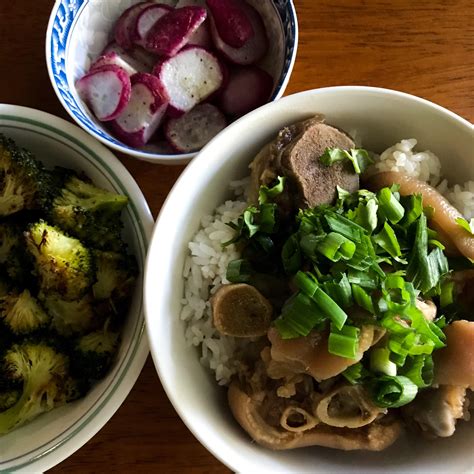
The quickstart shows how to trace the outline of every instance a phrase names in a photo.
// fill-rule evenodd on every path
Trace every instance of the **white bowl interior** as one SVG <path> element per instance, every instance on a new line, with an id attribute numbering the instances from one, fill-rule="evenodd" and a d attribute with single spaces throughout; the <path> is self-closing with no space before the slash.
<path id="1" fill-rule="evenodd" d="M 74 20 L 65 54 L 66 73 L 73 97 L 83 112 L 93 123 L 101 135 L 96 135 L 101 141 L 125 153 L 134 154 L 138 153 L 142 159 L 156 161 L 160 158 L 152 155 L 162 155 L 164 162 L 171 160 L 175 163 L 186 162 L 197 153 L 177 154 L 164 144 L 150 144 L 139 150 L 134 150 L 121 143 L 108 132 L 101 122 L 96 119 L 89 109 L 80 99 L 74 85 L 88 70 L 93 61 L 98 57 L 105 47 L 113 38 L 113 27 L 120 14 L 127 8 L 134 4 L 138 3 L 143 0 L 89 0 L 84 3 Z M 282 22 L 272 1 L 247 0 L 260 12 L 269 35 L 272 39 L 269 44 L 269 51 L 260 64 L 275 80 L 275 88 L 283 69 L 285 56 L 285 39 Z M 165 0 L 159 3 L 174 5 L 177 1 Z M 283 93 L 286 82 L 278 93 L 278 97 Z"/>
<path id="2" fill-rule="evenodd" d="M 207 145 L 183 173 L 168 197 L 157 222 L 149 251 L 145 279 L 145 307 L 151 350 L 160 378 L 175 408 L 195 436 L 217 457 L 235 471 L 288 472 L 359 472 L 363 473 L 398 472 L 467 472 L 473 466 L 474 423 L 459 423 L 459 428 L 453 438 L 431 442 L 408 436 L 382 453 L 348 453 L 316 447 L 275 453 L 253 443 L 234 420 L 227 406 L 225 391 L 217 386 L 212 376 L 200 364 L 197 349 L 186 346 L 183 323 L 179 319 L 183 285 L 182 270 L 188 243 L 198 228 L 201 217 L 210 213 L 227 198 L 231 198 L 228 188 L 229 181 L 249 175 L 247 166 L 256 153 L 281 127 L 318 113 L 325 114 L 328 122 L 346 130 L 357 130 L 364 147 L 378 152 L 404 138 L 417 137 L 420 149 L 429 149 L 441 158 L 444 174 L 452 184 L 474 178 L 473 153 L 474 138 L 472 125 L 444 109 L 421 99 L 396 92 L 364 87 L 338 87 L 300 93 L 262 107 L 233 124 Z"/>
<path id="3" fill-rule="evenodd" d="M 144 331 L 142 291 L 142 278 L 139 278 L 130 309 L 122 334 L 122 342 L 114 364 L 109 373 L 82 399 L 50 412 L 0 438 L 0 470 L 21 469 L 28 471 L 50 468 L 84 444 L 106 423 L 123 401 L 135 382 L 144 364 L 148 351 L 148 346 Z M 44 113 L 16 106 L 0 105 L 0 132 L 12 137 L 18 144 L 30 150 L 48 167 L 61 166 L 85 172 L 97 185 L 129 196 L 131 203 L 123 215 L 124 227 L 124 237 L 129 246 L 129 251 L 136 256 L 142 276 L 143 272 L 148 237 L 154 223 L 145 200 L 138 187 L 126 170 L 110 152 L 76 127 L 62 120 Z"/>

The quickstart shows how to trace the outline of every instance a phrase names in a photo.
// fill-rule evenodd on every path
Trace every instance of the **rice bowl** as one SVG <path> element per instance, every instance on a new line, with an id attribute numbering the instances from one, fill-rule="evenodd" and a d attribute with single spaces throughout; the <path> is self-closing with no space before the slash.
<path id="1" fill-rule="evenodd" d="M 347 130 L 357 129 L 362 131 L 362 141 L 366 148 L 380 152 L 405 137 L 418 137 L 421 150 L 430 149 L 442 159 L 446 153 L 453 157 L 453 166 L 447 169 L 448 181 L 453 184 L 461 173 L 472 178 L 472 168 L 468 159 L 459 157 L 469 154 L 472 132 L 470 124 L 433 105 L 406 95 L 383 90 L 362 88 L 333 88 L 298 94 L 270 107 L 264 107 L 236 123 L 224 134 L 213 141 L 201 154 L 201 160 L 206 159 L 205 170 L 199 167 L 199 158 L 180 179 L 163 210 L 157 228 L 166 223 L 176 222 L 176 215 L 171 216 L 170 210 L 181 189 L 186 189 L 189 202 L 181 206 L 179 223 L 169 226 L 167 237 L 155 235 L 148 262 L 146 293 L 151 343 L 156 364 L 163 383 L 176 408 L 190 428 L 213 453 L 236 470 L 246 470 L 258 463 L 274 470 L 312 470 L 316 459 L 323 471 L 329 469 L 343 470 L 356 462 L 364 472 L 376 472 L 382 467 L 378 455 L 362 456 L 355 453 L 341 456 L 314 448 L 285 453 L 268 452 L 248 442 L 227 411 L 221 393 L 207 373 L 199 364 L 196 352 L 185 347 L 182 324 L 177 320 L 182 296 L 182 283 L 179 269 L 183 268 L 187 244 L 198 229 L 201 216 L 211 214 L 215 207 L 229 198 L 228 182 L 245 177 L 247 164 L 260 147 L 282 126 L 319 112 L 326 114 L 328 122 Z M 444 469 L 449 461 L 440 453 L 456 448 L 461 453 L 473 428 L 468 426 L 463 429 L 464 437 L 453 444 L 449 440 L 436 452 L 427 444 L 422 444 L 416 460 L 411 454 L 406 443 L 398 447 L 398 452 L 387 450 L 383 457 L 392 467 L 393 473 L 399 469 L 422 470 L 437 463 L 436 469 Z M 160 267 L 161 272 L 173 271 L 172 293 L 155 295 L 161 284 L 170 288 L 151 266 L 150 262 Z M 151 301 L 157 310 L 161 308 L 168 317 L 158 320 L 151 317 Z M 450 136 L 449 144 L 435 133 L 427 135 L 426 126 L 432 131 L 445 129 L 444 137 Z M 167 337 L 171 342 L 175 356 L 172 360 L 166 357 Z M 189 411 L 191 400 L 185 393 L 189 386 L 200 387 L 193 390 L 193 411 Z M 391 111 L 384 124 L 374 118 L 382 116 L 387 109 Z M 416 116 L 417 120 L 407 125 L 404 116 Z M 459 471 L 467 468 L 468 464 L 463 465 L 460 457 Z M 359 113 L 362 104 L 366 111 L 362 118 Z M 243 143 L 237 138 L 243 136 L 248 139 Z M 226 432 L 225 439 L 217 433 Z M 167 257 L 159 249 L 166 249 Z"/>

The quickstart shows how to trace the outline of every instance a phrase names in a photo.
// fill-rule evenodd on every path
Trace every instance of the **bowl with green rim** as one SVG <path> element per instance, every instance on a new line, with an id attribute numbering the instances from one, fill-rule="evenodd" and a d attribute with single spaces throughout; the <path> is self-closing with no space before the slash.
<path id="1" fill-rule="evenodd" d="M 18 145 L 29 150 L 48 167 L 61 166 L 85 173 L 97 186 L 128 196 L 129 202 L 121 217 L 124 225 L 123 237 L 128 246 L 129 253 L 135 255 L 140 271 L 130 308 L 122 331 L 120 347 L 109 373 L 91 389 L 84 398 L 55 409 L 0 437 L 0 472 L 41 472 L 52 467 L 66 458 L 92 438 L 107 422 L 123 402 L 135 383 L 144 364 L 149 350 L 144 325 L 141 276 L 143 272 L 146 252 L 153 225 L 153 219 L 146 201 L 136 182 L 125 168 L 110 151 L 79 128 L 59 118 L 44 112 L 14 105 L 0 104 L 0 132 L 14 139 Z"/>

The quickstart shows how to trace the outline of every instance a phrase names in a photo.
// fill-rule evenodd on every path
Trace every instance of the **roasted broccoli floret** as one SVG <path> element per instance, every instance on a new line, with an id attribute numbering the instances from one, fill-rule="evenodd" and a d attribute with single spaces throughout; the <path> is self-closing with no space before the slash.
<path id="1" fill-rule="evenodd" d="M 46 328 L 50 320 L 49 316 L 43 309 L 36 298 L 32 296 L 29 290 L 25 289 L 22 293 L 10 293 L 6 296 L 0 297 L 0 318 L 13 334 L 18 335 L 24 335 Z"/>
<path id="2" fill-rule="evenodd" d="M 58 228 L 49 225 L 42 220 L 30 226 L 26 234 L 25 232 L 27 248 L 34 258 L 36 270 L 39 277 L 41 290 L 46 293 L 53 292 L 59 293 L 63 299 L 70 300 L 78 299 L 84 295 L 92 284 L 94 276 L 93 264 L 89 250 L 77 239 L 69 237 Z"/>
<path id="3" fill-rule="evenodd" d="M 109 191 L 98 188 L 91 184 L 82 180 L 76 176 L 71 176 L 66 182 L 60 193 L 54 200 L 51 211 L 52 219 L 54 223 L 76 237 L 97 248 L 118 250 L 122 245 L 121 236 L 122 224 L 120 218 L 121 211 L 128 204 L 128 198 L 123 195 L 119 195 Z"/>
<path id="4" fill-rule="evenodd" d="M 0 216 L 7 216 L 25 209 L 35 209 L 44 207 L 54 192 L 50 173 L 45 170 L 41 162 L 37 161 L 29 151 L 19 148 L 14 141 L 0 134 Z"/>
<path id="5" fill-rule="evenodd" d="M 106 323 L 103 328 L 80 337 L 74 347 L 73 354 L 71 358 L 71 371 L 73 375 L 79 378 L 91 381 L 99 379 L 105 375 L 111 364 L 117 348 L 119 340 L 119 333 L 109 329 L 109 325 Z"/>
<path id="6" fill-rule="evenodd" d="M 96 318 L 92 304 L 92 300 L 89 294 L 78 300 L 71 301 L 65 300 L 54 294 L 40 294 L 40 299 L 44 305 L 47 311 L 51 316 L 51 326 L 59 335 L 68 337 L 72 335 L 83 334 L 97 328 L 100 324 L 96 324 Z"/>
<path id="7" fill-rule="evenodd" d="M 15 404 L 6 410 L 0 413 L 0 434 L 4 434 L 58 405 L 61 400 L 68 371 L 68 358 L 49 346 L 39 343 L 24 343 L 20 345 L 15 345 L 3 356 L 3 371 L 13 380 L 22 381 L 21 395 Z"/>

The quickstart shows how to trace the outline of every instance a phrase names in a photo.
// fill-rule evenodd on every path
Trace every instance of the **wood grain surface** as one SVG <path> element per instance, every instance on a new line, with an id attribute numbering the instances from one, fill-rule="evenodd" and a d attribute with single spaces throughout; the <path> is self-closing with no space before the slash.
<path id="1" fill-rule="evenodd" d="M 426 98 L 454 111 L 472 122 L 474 118 L 474 1 L 466 0 L 295 0 L 299 20 L 300 40 L 297 60 L 286 94 L 308 89 L 334 85 L 367 85 L 396 89 Z M 164 473 L 183 472 L 208 473 L 226 472 L 226 468 L 202 447 L 180 420 L 166 396 L 149 359 L 136 385 L 123 405 L 105 427 L 90 442 L 50 472 L 67 473 L 102 472 Z M 55 95 L 49 81 L 44 58 L 44 41 L 48 17 L 53 4 L 53 0 L 0 0 L 0 103 L 11 103 L 37 108 L 70 120 Z M 125 157 L 119 157 L 141 186 L 155 217 L 183 167 L 152 165 Z"/>

